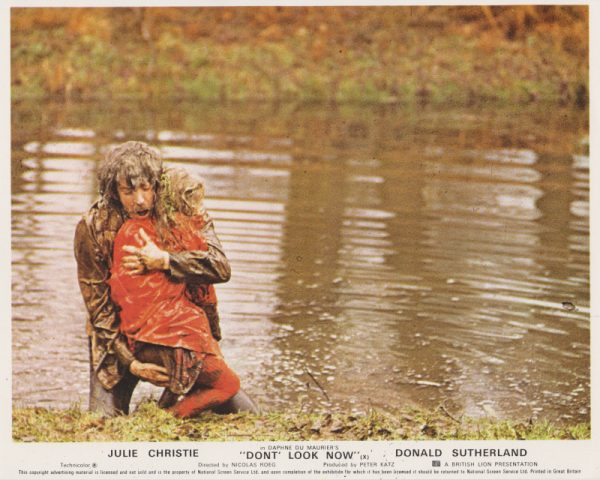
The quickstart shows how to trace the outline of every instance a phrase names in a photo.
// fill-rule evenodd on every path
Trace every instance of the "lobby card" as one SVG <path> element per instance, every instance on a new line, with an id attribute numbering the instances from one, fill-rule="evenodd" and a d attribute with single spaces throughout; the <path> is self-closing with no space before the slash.
<path id="1" fill-rule="evenodd" d="M 597 408 L 597 304 L 597 195 L 598 173 L 591 160 L 597 141 L 597 6 L 589 7 L 589 92 L 570 84 L 568 71 L 554 71 L 565 78 L 560 106 L 538 107 L 545 90 L 527 77 L 516 98 L 530 100 L 491 114 L 486 102 L 473 105 L 448 85 L 436 82 L 450 67 L 435 56 L 435 48 L 447 46 L 474 27 L 449 26 L 443 40 L 430 41 L 416 54 L 402 44 L 393 44 L 380 64 L 364 52 L 386 51 L 386 32 L 395 25 L 385 13 L 374 21 L 360 5 L 328 3 L 332 8 L 356 8 L 355 18 L 373 22 L 373 38 L 354 38 L 359 47 L 335 36 L 326 20 L 319 23 L 312 7 L 296 4 L 313 23 L 299 24 L 286 11 L 246 17 L 258 23 L 283 15 L 286 21 L 262 28 L 257 53 L 236 44 L 238 34 L 219 29 L 218 41 L 229 46 L 225 53 L 177 44 L 177 38 L 200 42 L 213 38 L 204 24 L 189 22 L 176 9 L 213 5 L 177 3 L 172 10 L 145 17 L 143 10 L 165 6 L 148 2 L 129 2 L 127 25 L 155 49 L 156 62 L 125 68 L 107 44 L 127 34 L 110 30 L 110 13 L 85 14 L 95 7 L 114 8 L 114 2 L 65 2 L 61 5 L 13 1 L 1 7 L 3 62 L 2 124 L 3 128 L 1 273 L 3 291 L 0 360 L 0 479 L 574 479 L 600 479 Z M 233 269 L 232 281 L 216 288 L 223 320 L 223 351 L 240 377 L 243 388 L 262 409 L 249 430 L 244 417 L 219 440 L 209 428 L 166 420 L 147 433 L 141 423 L 124 424 L 85 416 L 88 404 L 88 343 L 72 245 L 75 225 L 96 198 L 98 164 L 111 148 L 131 138 L 156 146 L 169 166 L 181 167 L 204 178 L 205 200 Z M 478 42 L 491 55 L 505 14 L 485 3 L 465 6 L 485 24 Z M 240 84 L 246 82 L 262 94 L 292 92 L 310 106 L 245 107 Z M 404 80 L 392 86 L 378 70 L 395 65 L 393 48 L 420 66 L 413 74 L 430 82 L 415 86 Z M 188 96 L 174 102 L 175 116 L 160 100 L 171 91 L 135 74 L 140 71 L 158 73 L 167 68 Z M 335 83 L 315 68 L 329 61 L 333 43 L 346 63 L 356 61 L 354 83 L 342 67 Z M 526 437 L 544 422 L 546 410 L 567 425 L 587 424 L 592 433 L 570 428 L 559 434 L 549 427 L 544 440 Z M 406 28 L 439 28 L 440 16 L 415 1 Z M 123 79 L 110 84 L 131 97 L 90 102 L 90 91 L 107 96 L 108 68 L 118 68 Z M 546 32 L 572 56 L 582 55 L 576 27 L 563 37 L 548 25 Z M 310 68 L 300 68 L 285 47 L 286 34 L 310 49 Z M 148 401 L 155 404 L 162 390 L 144 383 L 133 395 L 132 416 Z M 84 41 L 59 66 L 50 52 L 64 48 L 59 29 Z M 253 65 L 229 83 L 230 71 L 210 71 L 214 57 Z M 507 34 L 520 37 L 519 25 L 539 20 L 534 6 L 522 6 Z M 332 87 L 346 107 L 313 106 Z M 510 418 L 520 440 L 490 439 L 507 434 L 497 417 Z M 436 95 L 457 95 L 468 107 L 437 106 Z M 273 426 L 294 440 L 280 440 L 266 430 L 272 412 L 284 418 Z M 486 68 L 483 62 L 472 69 L 456 63 L 455 79 Z M 59 9 L 79 7 L 78 18 L 63 23 Z M 389 411 L 397 403 L 424 406 L 431 416 L 416 410 Z M 99 58 L 111 66 L 97 69 L 97 78 L 83 76 Z M 136 103 L 135 91 L 152 96 L 155 104 Z M 120 436 L 127 427 L 142 440 L 128 441 Z M 41 100 L 40 90 L 50 89 L 58 100 Z M 161 31 L 161 22 L 176 22 L 173 32 Z M 185 68 L 207 73 L 185 79 Z M 14 9 L 38 9 L 43 19 Z M 357 96 L 380 104 L 375 108 L 357 101 Z M 403 94 L 420 100 L 407 108 Z M 380 6 L 409 9 L 398 2 Z M 81 432 L 69 428 L 79 418 Z M 529 49 L 541 48 L 531 36 Z M 260 431 L 262 440 L 247 440 Z"/>

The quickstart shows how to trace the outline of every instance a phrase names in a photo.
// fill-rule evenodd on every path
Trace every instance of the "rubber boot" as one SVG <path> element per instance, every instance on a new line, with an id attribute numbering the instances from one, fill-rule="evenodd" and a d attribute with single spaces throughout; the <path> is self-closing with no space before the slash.
<path id="1" fill-rule="evenodd" d="M 261 413 L 258 407 L 246 393 L 241 389 L 228 401 L 218 406 L 211 409 L 214 412 L 220 414 L 236 413 L 240 412 Z"/>

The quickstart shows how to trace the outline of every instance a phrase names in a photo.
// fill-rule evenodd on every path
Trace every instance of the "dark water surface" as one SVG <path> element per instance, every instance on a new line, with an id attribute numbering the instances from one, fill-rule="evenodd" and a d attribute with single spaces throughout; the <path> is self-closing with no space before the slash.
<path id="1" fill-rule="evenodd" d="M 14 404 L 65 407 L 77 401 L 87 402 L 88 365 L 84 308 L 77 284 L 72 242 L 75 224 L 94 199 L 96 168 L 107 146 L 129 139 L 143 139 L 159 147 L 168 163 L 184 166 L 206 179 L 207 204 L 234 270 L 231 282 L 217 287 L 222 314 L 223 351 L 248 391 L 268 411 L 300 408 L 364 411 L 372 406 L 390 410 L 408 403 L 434 408 L 444 401 L 448 410 L 474 416 L 495 415 L 502 418 L 544 418 L 569 422 L 589 419 L 590 350 L 589 343 L 589 160 L 586 147 L 587 113 L 550 107 L 516 111 L 409 109 L 358 106 L 354 107 L 172 104 L 23 103 L 13 105 L 12 170 L 13 394 Z M 157 389 L 144 387 L 136 397 L 157 393 Z"/>

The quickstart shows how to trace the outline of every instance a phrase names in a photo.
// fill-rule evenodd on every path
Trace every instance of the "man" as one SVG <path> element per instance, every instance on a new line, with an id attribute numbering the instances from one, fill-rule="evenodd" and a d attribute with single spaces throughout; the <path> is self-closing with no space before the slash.
<path id="1" fill-rule="evenodd" d="M 110 275 L 114 237 L 126 218 L 153 216 L 153 209 L 163 168 L 160 154 L 143 142 L 130 141 L 116 147 L 108 153 L 98 172 L 99 188 L 101 197 L 84 216 L 77 226 L 74 243 L 80 289 L 89 314 L 86 330 L 89 338 L 90 362 L 90 410 L 110 416 L 120 413 L 128 414 L 132 392 L 140 379 L 165 387 L 169 379 L 163 366 L 137 361 L 129 349 L 126 340 L 119 332 L 119 319 L 117 310 L 111 299 L 107 281 Z M 144 242 L 143 247 L 131 247 L 132 255 L 124 259 L 133 274 L 153 269 L 164 270 L 173 281 L 189 283 L 217 283 L 229 281 L 230 268 L 209 216 L 205 213 L 206 224 L 201 233 L 208 245 L 208 251 L 191 251 L 175 253 L 164 252 L 151 242 Z M 221 339 L 218 314 L 216 310 L 207 313 L 212 333 L 217 340 Z M 255 410 L 254 405 L 245 397 L 235 406 L 226 407 L 224 411 L 240 409 Z"/>

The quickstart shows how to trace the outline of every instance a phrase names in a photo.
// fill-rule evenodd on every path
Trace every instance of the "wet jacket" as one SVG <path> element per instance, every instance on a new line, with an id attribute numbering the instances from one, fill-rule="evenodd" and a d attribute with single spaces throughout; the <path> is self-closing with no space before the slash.
<path id="1" fill-rule="evenodd" d="M 111 300 L 108 282 L 112 261 L 113 243 L 118 230 L 124 222 L 124 216 L 118 208 L 106 206 L 101 199 L 94 204 L 77 225 L 74 242 L 75 257 L 77 261 L 79 286 L 89 314 L 86 331 L 91 340 L 91 356 L 92 366 L 103 386 L 109 390 L 116 385 L 135 358 L 129 350 L 125 337 L 119 333 L 119 318 L 117 309 Z M 172 281 L 185 283 L 192 289 L 198 289 L 193 285 L 226 282 L 230 277 L 230 266 L 214 230 L 213 221 L 205 211 L 205 225 L 201 233 L 208 245 L 208 251 L 189 251 L 169 253 L 169 269 L 167 274 Z M 212 334 L 218 341 L 221 337 L 218 313 L 216 309 L 206 308 L 206 314 L 209 320 Z"/>
<path id="2" fill-rule="evenodd" d="M 199 230 L 190 217 L 178 213 L 171 231 L 172 241 L 166 244 L 157 232 L 155 223 L 151 218 L 127 219 L 116 235 L 113 248 L 113 262 L 109 283 L 113 302 L 120 307 L 120 331 L 127 337 L 131 348 L 139 342 L 175 348 L 183 348 L 200 354 L 207 353 L 220 356 L 220 350 L 216 341 L 211 333 L 210 325 L 204 310 L 192 302 L 186 292 L 186 284 L 170 281 L 166 274 L 161 271 L 153 271 L 140 275 L 132 275 L 122 262 L 123 258 L 130 254 L 124 250 L 125 245 L 136 245 L 136 238 L 142 229 L 159 248 L 175 252 L 190 250 L 207 250 L 207 245 L 203 237 L 198 235 Z"/>

